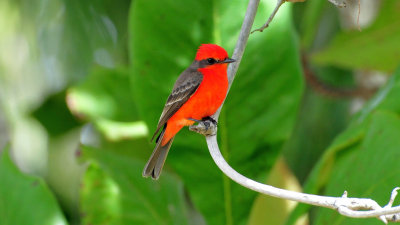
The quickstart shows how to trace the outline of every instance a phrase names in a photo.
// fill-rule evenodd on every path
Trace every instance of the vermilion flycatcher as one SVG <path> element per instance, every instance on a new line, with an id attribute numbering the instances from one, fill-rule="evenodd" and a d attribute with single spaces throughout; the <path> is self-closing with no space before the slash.
<path id="1" fill-rule="evenodd" d="M 168 98 L 158 123 L 157 128 L 152 138 L 152 141 L 162 127 L 161 132 L 157 138 L 155 148 L 143 171 L 143 176 L 147 177 L 151 176 L 154 179 L 158 179 L 175 135 L 182 127 L 192 125 L 197 121 L 202 120 L 214 114 L 218 109 L 224 100 L 226 96 L 228 88 L 227 65 L 236 60 L 229 58 L 227 52 L 220 46 L 213 44 L 204 44 L 199 47 L 194 61 L 186 70 L 182 72 L 175 83 L 172 92 Z"/>

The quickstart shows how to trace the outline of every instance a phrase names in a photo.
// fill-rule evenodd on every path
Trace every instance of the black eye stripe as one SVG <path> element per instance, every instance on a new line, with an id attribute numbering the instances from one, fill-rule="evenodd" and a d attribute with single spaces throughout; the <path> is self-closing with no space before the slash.
<path id="1" fill-rule="evenodd" d="M 199 63 L 197 64 L 199 68 L 203 68 L 211 65 L 213 65 L 221 62 L 217 59 L 213 58 L 205 58 L 207 59 L 203 59 L 199 61 L 196 61 Z"/>
<path id="2" fill-rule="evenodd" d="M 210 65 L 214 64 L 218 62 L 216 59 L 212 58 L 208 58 L 207 60 L 206 58 L 207 63 Z"/>

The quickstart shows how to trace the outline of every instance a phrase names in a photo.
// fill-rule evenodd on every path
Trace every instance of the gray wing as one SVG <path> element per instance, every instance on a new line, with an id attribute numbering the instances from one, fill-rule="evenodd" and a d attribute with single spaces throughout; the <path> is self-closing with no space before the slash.
<path id="1" fill-rule="evenodd" d="M 151 140 L 153 140 L 156 135 L 159 131 L 173 115 L 174 113 L 178 111 L 181 107 L 196 91 L 200 85 L 201 81 L 203 80 L 203 76 L 200 72 L 190 67 L 182 73 L 176 81 L 172 92 L 168 98 L 161 115 L 158 124 L 157 128 Z"/>

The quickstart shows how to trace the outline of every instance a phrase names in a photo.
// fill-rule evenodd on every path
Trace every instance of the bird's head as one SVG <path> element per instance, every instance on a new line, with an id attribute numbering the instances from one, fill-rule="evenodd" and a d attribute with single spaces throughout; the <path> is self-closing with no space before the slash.
<path id="1" fill-rule="evenodd" d="M 199 48 L 197 52 L 195 60 L 200 62 L 200 66 L 201 65 L 205 67 L 208 67 L 216 65 L 224 65 L 225 68 L 227 64 L 237 61 L 236 60 L 229 58 L 227 52 L 221 47 L 217 45 L 213 44 L 202 44 Z"/>

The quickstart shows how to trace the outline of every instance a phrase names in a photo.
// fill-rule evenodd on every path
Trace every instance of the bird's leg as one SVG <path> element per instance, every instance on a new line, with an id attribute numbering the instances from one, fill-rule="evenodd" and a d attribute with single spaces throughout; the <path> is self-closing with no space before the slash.
<path id="1" fill-rule="evenodd" d="M 205 136 L 216 135 L 217 131 L 217 121 L 210 117 L 206 117 L 201 120 L 197 120 L 192 118 L 188 118 L 188 120 L 190 120 L 194 121 L 198 123 L 197 125 L 193 125 L 189 127 L 190 130 L 201 134 Z"/>
<path id="2" fill-rule="evenodd" d="M 195 122 L 200 123 L 203 121 L 192 118 L 187 118 L 187 119 Z"/>

